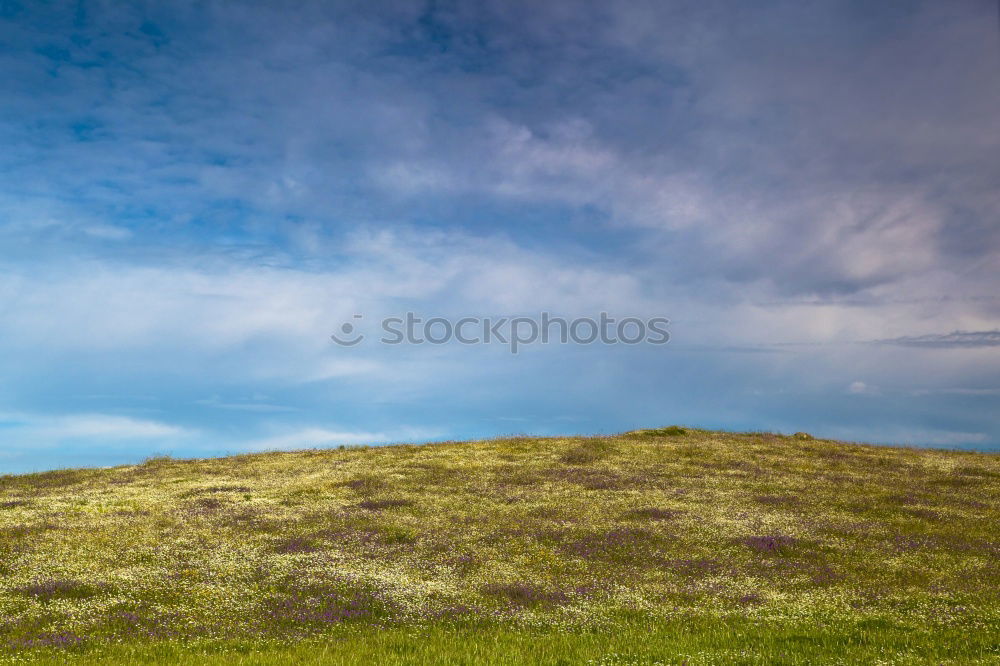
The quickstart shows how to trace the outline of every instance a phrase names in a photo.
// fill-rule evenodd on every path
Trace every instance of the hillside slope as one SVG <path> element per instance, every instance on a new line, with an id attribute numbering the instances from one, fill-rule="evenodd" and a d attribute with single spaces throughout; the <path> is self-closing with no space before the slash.
<path id="1" fill-rule="evenodd" d="M 223 652 L 248 664 L 315 659 L 324 663 L 373 661 L 628 663 L 790 663 L 809 660 L 872 663 L 998 663 L 1000 640 L 1000 456 L 854 445 L 800 437 L 665 429 L 591 438 L 504 438 L 485 441 L 247 455 L 205 460 L 154 459 L 137 466 L 0 477 L 0 658 L 212 661 Z"/>

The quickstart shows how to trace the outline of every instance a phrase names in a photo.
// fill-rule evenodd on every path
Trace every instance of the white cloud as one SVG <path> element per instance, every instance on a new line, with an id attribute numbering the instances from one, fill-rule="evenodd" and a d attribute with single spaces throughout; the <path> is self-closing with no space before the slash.
<path id="1" fill-rule="evenodd" d="M 394 366 L 384 361 L 380 361 L 367 358 L 322 358 L 301 377 L 302 381 L 321 381 L 335 378 L 364 376 L 365 377 L 382 376 L 393 371 Z M 377 336 L 373 336 L 368 342 L 372 345 Z M 351 350 L 346 350 L 344 354 L 349 354 Z"/>
<path id="2" fill-rule="evenodd" d="M 502 239 L 479 239 L 462 234 L 435 235 L 382 232 L 353 235 L 345 249 L 351 260 L 329 271 L 268 267 L 213 260 L 208 269 L 189 266 L 135 266 L 123 263 L 97 262 L 66 264 L 39 276 L 36 266 L 8 265 L 0 277 L 0 294 L 5 294 L 5 313 L 0 326 L 5 342 L 52 349 L 115 350 L 168 347 L 219 351 L 260 340 L 280 340 L 313 353 L 329 348 L 328 334 L 360 312 L 373 323 L 386 313 L 401 314 L 399 306 L 427 308 L 425 314 L 442 315 L 468 310 L 507 313 L 552 308 L 593 313 L 614 304 L 631 309 L 651 309 L 651 301 L 643 297 L 639 281 L 621 271 L 578 266 L 555 255 L 528 251 Z M 373 364 L 326 360 L 309 374 L 335 376 L 375 369 Z"/>
<path id="3" fill-rule="evenodd" d="M 248 451 L 288 450 L 331 447 L 341 445 L 363 444 L 374 445 L 401 442 L 426 441 L 442 435 L 442 431 L 419 428 L 399 428 L 388 431 L 373 432 L 332 430 L 324 427 L 307 427 L 285 433 L 250 441 L 243 448 Z"/>
<path id="4" fill-rule="evenodd" d="M 140 439 L 178 437 L 190 434 L 186 429 L 155 421 L 103 414 L 81 414 L 54 418 L 51 423 L 38 420 L 32 430 L 35 434 L 56 438 L 123 439 Z"/>
<path id="5" fill-rule="evenodd" d="M 93 225 L 82 228 L 82 231 L 87 235 L 107 240 L 124 240 L 132 237 L 132 232 L 126 228 L 118 226 L 117 225 Z"/>
<path id="6" fill-rule="evenodd" d="M 242 401 L 226 401 L 217 396 L 212 397 L 195 401 L 199 405 L 220 409 L 240 411 L 270 413 L 271 412 L 292 412 L 299 411 L 298 408 L 287 405 L 275 404 L 258 399 Z"/>
<path id="7" fill-rule="evenodd" d="M 868 385 L 861 381 L 853 381 L 848 387 L 848 393 L 857 395 L 861 394 L 870 393 L 871 389 Z"/>
<path id="8" fill-rule="evenodd" d="M 193 436 L 197 433 L 191 429 L 153 420 L 99 413 L 53 414 L 25 413 L 1 413 L 0 420 L 9 447 L 16 448 L 36 444 L 72 440 L 90 441 L 99 445 L 114 441 L 149 440 L 174 440 Z"/>

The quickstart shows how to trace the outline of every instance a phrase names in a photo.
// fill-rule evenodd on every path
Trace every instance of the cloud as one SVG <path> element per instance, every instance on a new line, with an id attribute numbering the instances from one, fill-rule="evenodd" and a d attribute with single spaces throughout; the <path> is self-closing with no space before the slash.
<path id="1" fill-rule="evenodd" d="M 229 410 L 255 412 L 293 412 L 298 411 L 298 408 L 286 405 L 274 404 L 269 403 L 258 400 L 252 400 L 236 402 L 223 401 L 218 395 L 205 399 L 197 400 L 196 404 L 212 408 Z"/>
<path id="2" fill-rule="evenodd" d="M 953 349 L 991 347 L 1000 346 L 1000 330 L 991 330 L 989 331 L 956 331 L 946 334 L 932 334 L 912 336 L 904 336 L 874 341 L 877 344 L 923 348 L 948 348 Z"/>
<path id="3" fill-rule="evenodd" d="M 133 233 L 128 229 L 112 225 L 94 225 L 81 229 L 85 234 L 102 239 L 113 240 L 123 240 L 129 238 Z"/>
<path id="4" fill-rule="evenodd" d="M 875 443 L 903 445 L 957 447 L 970 446 L 991 442 L 990 434 L 980 432 L 955 431 L 939 429 L 907 428 L 903 427 L 885 427 L 866 429 L 863 433 L 857 429 L 845 428 L 834 429 L 830 432 L 832 436 L 851 441 L 863 441 Z"/>
<path id="5" fill-rule="evenodd" d="M 996 252 L 1000 239 L 987 221 L 998 202 L 988 169 L 995 153 L 997 87 L 991 86 L 993 35 L 974 6 L 919 2 L 906 12 L 883 8 L 860 15 L 846 2 L 821 6 L 774 1 L 752 9 L 707 3 L 697 9 L 680 3 L 549 3 L 544 13 L 525 3 L 479 3 L 473 8 L 437 8 L 405 2 L 374 12 L 314 6 L 292 17 L 262 5 L 211 11 L 191 5 L 142 13 L 132 8 L 93 8 L 80 26 L 88 41 L 52 33 L 53 18 L 40 9 L 27 14 L 10 38 L 28 56 L 12 61 L 11 103 L 29 118 L 40 105 L 51 110 L 62 134 L 42 137 L 11 124 L 9 207 L 28 217 L 40 202 L 81 233 L 110 242 L 154 243 L 162 233 L 233 252 L 284 243 L 294 263 L 318 229 L 419 222 L 475 228 L 510 205 L 587 210 L 597 248 L 618 234 L 639 233 L 655 257 L 636 252 L 632 263 L 666 281 L 721 280 L 743 287 L 758 282 L 777 297 L 879 293 L 881 299 L 911 297 L 943 274 L 955 274 Z M 523 208 L 499 222 L 508 232 L 531 240 L 531 225 L 517 225 Z M 967 294 L 981 270 L 952 285 Z M 145 34 L 137 27 L 153 24 L 158 34 Z"/>
<path id="6" fill-rule="evenodd" d="M 91 465 L 106 461 L 121 463 L 132 461 L 146 453 L 167 448 L 190 446 L 198 441 L 202 434 L 196 429 L 158 420 L 104 413 L 67 413 L 39 412 L 0 412 L 0 429 L 4 444 L 0 457 L 0 473 L 35 470 L 69 465 L 71 461 Z"/>
<path id="7" fill-rule="evenodd" d="M 970 396 L 1000 396 L 1000 388 L 953 387 L 945 387 L 936 389 L 917 389 L 911 392 L 914 395 L 947 395 Z"/>
<path id="8" fill-rule="evenodd" d="M 868 393 L 873 390 L 865 383 L 861 381 L 854 381 L 847 387 L 847 392 L 851 394 L 858 395 Z"/>
<path id="9" fill-rule="evenodd" d="M 405 0 L 373 7 L 316 2 L 289 13 L 266 3 L 97 4 L 80 13 L 65 5 L 30 4 L 1 24 L 0 120 L 0 396 L 9 409 L 51 414 L 53 429 L 65 413 L 130 413 L 136 395 L 152 395 L 150 415 L 207 434 L 187 449 L 287 437 L 281 445 L 355 435 L 394 435 L 393 422 L 470 434 L 498 415 L 535 414 L 524 427 L 549 428 L 547 413 L 577 416 L 580 428 L 627 429 L 668 409 L 684 419 L 761 428 L 768 407 L 745 396 L 801 396 L 775 409 L 796 415 L 813 399 L 846 420 L 873 434 L 887 416 L 918 431 L 927 405 L 888 405 L 895 386 L 990 387 L 1000 367 L 992 352 L 1000 311 L 993 268 L 1000 256 L 995 165 L 1000 133 L 1000 89 L 995 84 L 995 15 L 988 3 L 813 3 L 489 1 L 456 5 Z M 491 348 L 333 348 L 327 335 L 360 311 L 368 324 L 405 311 L 441 316 L 535 314 L 543 310 L 571 316 L 600 313 L 670 317 L 673 342 L 656 353 L 640 348 L 535 349 L 513 360 Z M 954 393 L 935 430 L 1000 437 L 1000 424 L 982 409 L 982 394 Z M 864 402 L 847 394 L 864 367 Z M 963 354 L 925 354 L 923 349 L 966 348 Z"/>
<path id="10" fill-rule="evenodd" d="M 156 421 L 110 414 L 92 413 L 62 414 L 11 413 L 0 413 L 0 426 L 8 433 L 59 438 L 75 438 L 136 439 L 189 436 L 192 432 L 185 428 Z"/>
<path id="11" fill-rule="evenodd" d="M 117 350 L 165 347 L 222 351 L 266 339 L 292 341 L 311 351 L 329 348 L 328 334 L 359 312 L 375 322 L 383 314 L 402 314 L 391 304 L 402 301 L 409 308 L 423 306 L 427 315 L 494 313 L 508 314 L 549 309 L 564 313 L 595 313 L 615 303 L 631 314 L 656 311 L 635 278 L 609 268 L 574 265 L 555 255 L 525 250 L 500 238 L 477 238 L 458 232 L 431 237 L 413 233 L 384 231 L 374 235 L 359 233 L 346 238 L 349 258 L 334 269 L 317 270 L 288 266 L 247 265 L 241 262 L 210 259 L 206 269 L 189 260 L 180 264 L 136 266 L 122 261 L 69 262 L 40 277 L 35 275 L 35 266 L 8 265 L 0 277 L 0 293 L 7 294 L 5 316 L 0 325 L 7 345 L 45 345 L 51 349 Z M 374 363 L 331 359 L 309 370 L 314 377 L 346 375 L 376 369 Z"/>
<path id="12" fill-rule="evenodd" d="M 307 427 L 293 431 L 248 442 L 243 449 L 249 451 L 292 450 L 318 448 L 327 448 L 342 445 L 356 445 L 360 444 L 375 445 L 403 442 L 427 441 L 441 435 L 441 431 L 418 428 L 399 428 L 389 431 L 375 432 L 331 430 L 323 427 Z"/>
<path id="13" fill-rule="evenodd" d="M 185 436 L 190 434 L 186 429 L 160 422 L 105 414 L 79 414 L 41 420 L 36 417 L 35 424 L 27 428 L 33 435 L 57 438 L 113 439 L 154 439 Z"/>

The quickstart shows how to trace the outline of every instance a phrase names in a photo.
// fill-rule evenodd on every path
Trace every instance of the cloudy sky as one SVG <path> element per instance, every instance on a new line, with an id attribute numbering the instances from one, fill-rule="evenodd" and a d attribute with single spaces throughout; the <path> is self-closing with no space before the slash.
<path id="1" fill-rule="evenodd" d="M 862 0 L 543 2 L 277 2 L 9 2 L 0 3 L 0 472 L 131 462 L 155 453 L 191 456 L 364 442 L 417 441 L 514 433 L 595 433 L 677 423 L 725 429 L 799 431 L 844 439 L 990 450 L 1000 447 L 1000 49 L 995 0 Z M 379 318 L 409 311 L 426 316 L 662 316 L 671 319 L 669 345 L 530 345 L 514 356 L 503 345 L 383 345 L 372 335 L 355 347 L 339 347 L 328 337 L 346 321 L 377 328 Z"/>

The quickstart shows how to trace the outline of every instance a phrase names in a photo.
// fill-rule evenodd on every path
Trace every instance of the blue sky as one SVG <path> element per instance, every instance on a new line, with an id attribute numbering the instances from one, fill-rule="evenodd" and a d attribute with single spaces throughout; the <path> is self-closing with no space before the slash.
<path id="1" fill-rule="evenodd" d="M 810 432 L 844 439 L 990 450 L 1000 447 L 1000 93 L 994 1 L 552 2 L 265 3 L 261 2 L 4 2 L 0 9 L 0 472 L 131 462 L 156 453 L 192 456 L 365 442 L 416 441 L 513 433 L 591 433 L 678 423 L 717 428 Z M 328 336 L 358 312 L 366 325 L 409 310 L 427 316 L 663 316 L 671 319 L 669 345 L 531 346 L 515 357 L 498 345 L 336 346 Z"/>

